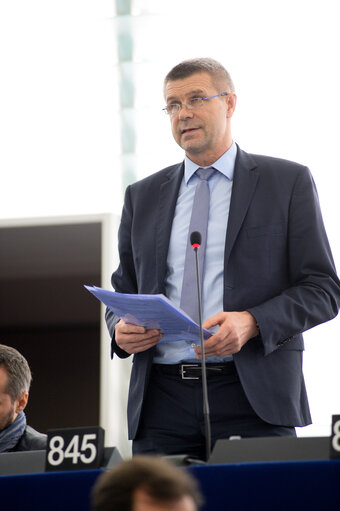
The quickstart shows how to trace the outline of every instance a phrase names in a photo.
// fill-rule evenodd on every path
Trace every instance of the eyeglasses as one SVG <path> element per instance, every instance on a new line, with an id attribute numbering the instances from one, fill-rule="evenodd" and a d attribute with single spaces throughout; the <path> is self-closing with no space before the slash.
<path id="1" fill-rule="evenodd" d="M 228 95 L 230 93 L 224 92 L 223 93 L 203 98 L 199 97 L 194 97 L 190 99 L 185 103 L 184 102 L 185 107 L 189 110 L 194 110 L 199 108 L 203 105 L 206 100 L 214 98 Z M 171 116 L 179 113 L 183 107 L 183 104 L 174 102 L 167 105 L 162 110 L 167 114 Z"/>

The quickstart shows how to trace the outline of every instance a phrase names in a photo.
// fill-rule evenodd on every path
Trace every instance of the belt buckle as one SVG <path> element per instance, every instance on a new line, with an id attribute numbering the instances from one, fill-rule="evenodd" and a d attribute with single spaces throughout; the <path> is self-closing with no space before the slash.
<path id="1" fill-rule="evenodd" d="M 185 376 L 186 367 L 187 368 L 196 367 L 197 369 L 198 365 L 196 364 L 182 364 L 180 370 L 181 378 L 185 380 L 195 380 L 200 379 L 199 376 L 195 377 Z"/>

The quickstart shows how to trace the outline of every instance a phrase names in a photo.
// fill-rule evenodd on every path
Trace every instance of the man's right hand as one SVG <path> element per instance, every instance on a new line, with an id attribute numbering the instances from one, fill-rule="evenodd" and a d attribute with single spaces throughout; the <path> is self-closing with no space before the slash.
<path id="1" fill-rule="evenodd" d="M 149 349 L 157 344 L 163 335 L 157 329 L 148 330 L 144 327 L 126 323 L 122 319 L 115 325 L 115 339 L 117 344 L 121 349 L 130 354 L 134 354 Z"/>

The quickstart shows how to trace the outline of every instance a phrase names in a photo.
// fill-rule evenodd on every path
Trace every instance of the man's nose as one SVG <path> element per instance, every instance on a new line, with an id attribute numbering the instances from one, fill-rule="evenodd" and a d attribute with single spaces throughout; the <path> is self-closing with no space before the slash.
<path id="1" fill-rule="evenodd" d="M 193 110 L 188 108 L 186 104 L 182 104 L 182 107 L 178 115 L 179 115 L 179 119 L 182 120 L 188 118 L 192 118 L 193 116 Z"/>

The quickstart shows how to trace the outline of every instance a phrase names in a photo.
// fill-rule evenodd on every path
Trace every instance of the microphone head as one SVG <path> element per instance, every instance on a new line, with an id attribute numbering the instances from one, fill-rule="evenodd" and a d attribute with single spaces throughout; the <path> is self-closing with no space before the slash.
<path id="1" fill-rule="evenodd" d="M 197 231 L 193 231 L 190 236 L 190 242 L 193 248 L 199 248 L 201 244 L 201 233 Z"/>

